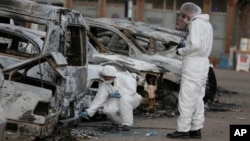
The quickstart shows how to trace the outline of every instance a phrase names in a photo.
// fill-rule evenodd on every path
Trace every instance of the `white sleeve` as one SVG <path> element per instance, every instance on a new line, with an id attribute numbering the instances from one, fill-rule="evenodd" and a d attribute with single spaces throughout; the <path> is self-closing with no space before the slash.
<path id="1" fill-rule="evenodd" d="M 96 95 L 93 101 L 93 102 L 90 107 L 86 110 L 88 113 L 90 117 L 92 117 L 102 105 L 106 102 L 109 97 L 109 94 L 107 89 L 107 85 L 103 83 L 98 90 Z"/>
<path id="2" fill-rule="evenodd" d="M 187 38 L 186 47 L 185 47 L 178 49 L 178 53 L 182 56 L 184 56 L 200 50 L 201 46 L 202 39 L 201 32 L 202 31 L 201 28 L 202 28 L 199 23 L 198 21 L 192 21 L 194 22 L 190 23 L 189 28 L 189 33 Z"/>

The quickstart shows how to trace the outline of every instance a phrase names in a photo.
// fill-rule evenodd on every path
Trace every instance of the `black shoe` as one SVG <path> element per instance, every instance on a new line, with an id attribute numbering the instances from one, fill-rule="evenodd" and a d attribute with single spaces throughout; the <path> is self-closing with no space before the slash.
<path id="1" fill-rule="evenodd" d="M 190 138 L 199 139 L 201 139 L 201 130 L 200 129 L 198 130 L 190 131 Z"/>
<path id="2" fill-rule="evenodd" d="M 190 132 L 180 132 L 176 131 L 172 133 L 168 133 L 167 136 L 168 138 L 177 139 L 189 139 L 190 138 L 189 133 Z"/>
<path id="3" fill-rule="evenodd" d="M 122 127 L 122 131 L 130 131 L 130 126 L 126 125 L 123 125 Z"/>

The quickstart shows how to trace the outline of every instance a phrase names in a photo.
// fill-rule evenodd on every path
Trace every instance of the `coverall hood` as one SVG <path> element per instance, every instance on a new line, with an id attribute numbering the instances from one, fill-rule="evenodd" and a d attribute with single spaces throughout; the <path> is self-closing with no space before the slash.
<path id="1" fill-rule="evenodd" d="M 117 71 L 115 67 L 114 66 L 110 66 L 106 65 L 108 66 L 104 66 L 103 71 L 102 70 L 101 75 L 105 76 L 116 77 L 117 73 Z"/>
<path id="2" fill-rule="evenodd" d="M 185 2 L 187 3 L 183 3 L 180 9 L 181 13 L 182 13 L 191 17 L 195 16 L 196 15 L 201 14 L 201 10 L 202 11 L 200 7 L 194 3 L 190 2 Z"/>
<path id="3" fill-rule="evenodd" d="M 208 14 L 198 14 L 200 15 L 195 15 L 191 20 L 197 19 L 201 19 L 207 21 L 208 23 L 210 18 Z"/>

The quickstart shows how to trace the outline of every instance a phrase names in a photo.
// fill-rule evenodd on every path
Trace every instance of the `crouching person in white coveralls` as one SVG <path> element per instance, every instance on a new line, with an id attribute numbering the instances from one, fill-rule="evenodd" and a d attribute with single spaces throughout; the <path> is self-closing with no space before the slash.
<path id="1" fill-rule="evenodd" d="M 102 78 L 103 76 L 104 81 L 99 88 L 91 106 L 85 111 L 80 113 L 80 116 L 85 117 L 91 117 L 97 112 L 98 108 L 99 108 L 104 105 L 103 113 L 107 116 L 107 118 L 112 121 L 113 125 L 117 127 L 118 130 L 118 125 L 122 125 L 122 130 L 125 131 L 129 131 L 131 126 L 133 125 L 133 110 L 139 106 L 142 99 L 141 95 L 139 95 L 136 91 L 137 83 L 135 79 L 134 78 L 124 74 L 120 73 L 118 73 L 115 67 L 111 66 L 104 66 L 103 70 L 101 73 Z"/>

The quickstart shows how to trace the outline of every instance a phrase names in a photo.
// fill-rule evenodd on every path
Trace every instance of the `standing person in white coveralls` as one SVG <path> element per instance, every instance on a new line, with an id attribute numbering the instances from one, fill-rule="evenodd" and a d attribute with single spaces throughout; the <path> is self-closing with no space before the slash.
<path id="1" fill-rule="evenodd" d="M 201 14 L 201 8 L 195 4 L 190 2 L 185 2 L 181 7 L 180 11 L 184 20 L 188 25 L 188 34 L 185 46 L 177 46 L 176 54 L 183 56 L 182 67 L 182 74 L 178 102 L 178 109 L 180 114 L 177 120 L 177 128 L 175 132 L 167 134 L 167 138 L 177 138 L 175 139 L 184 138 L 201 138 L 201 130 L 203 127 L 205 119 L 204 112 L 204 105 L 203 98 L 205 95 L 205 89 L 206 81 L 209 69 L 209 60 L 208 58 L 211 52 L 213 39 L 213 30 L 211 25 L 209 21 L 209 15 L 205 14 Z"/>
<path id="2" fill-rule="evenodd" d="M 92 117 L 102 105 L 104 107 L 103 111 L 109 120 L 110 119 L 115 127 L 118 128 L 119 123 L 120 124 L 122 125 L 122 130 L 125 131 L 129 131 L 131 126 L 133 125 L 133 110 L 138 107 L 142 99 L 141 95 L 140 95 L 136 92 L 137 84 L 136 80 L 134 78 L 124 74 L 120 73 L 118 73 L 115 67 L 106 65 L 108 66 L 104 66 L 103 70 L 101 73 L 102 78 L 103 76 L 104 81 L 99 88 L 91 106 L 85 111 L 81 113 L 80 112 L 80 116 L 85 117 Z"/>

